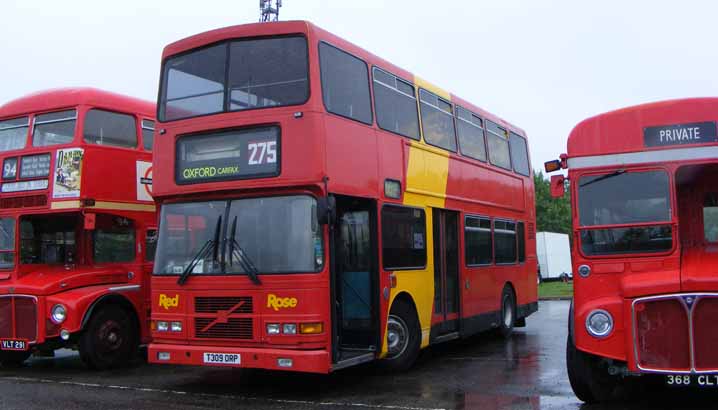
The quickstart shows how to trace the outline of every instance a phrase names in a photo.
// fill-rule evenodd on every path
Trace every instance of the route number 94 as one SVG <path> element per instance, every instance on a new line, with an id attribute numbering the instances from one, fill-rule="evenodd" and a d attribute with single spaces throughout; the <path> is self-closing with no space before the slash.
<path id="1" fill-rule="evenodd" d="M 265 142 L 252 142 L 248 143 L 249 158 L 248 165 L 274 164 L 277 160 L 276 145 L 276 141 L 267 141 Z"/>

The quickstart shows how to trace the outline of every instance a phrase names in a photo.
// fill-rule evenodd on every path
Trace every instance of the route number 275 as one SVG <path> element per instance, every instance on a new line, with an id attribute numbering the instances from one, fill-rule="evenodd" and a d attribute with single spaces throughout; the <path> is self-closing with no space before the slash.
<path id="1" fill-rule="evenodd" d="M 252 142 L 248 144 L 249 157 L 248 164 L 252 165 L 271 164 L 276 163 L 277 158 L 276 147 L 276 141 L 268 141 L 266 142 Z"/>

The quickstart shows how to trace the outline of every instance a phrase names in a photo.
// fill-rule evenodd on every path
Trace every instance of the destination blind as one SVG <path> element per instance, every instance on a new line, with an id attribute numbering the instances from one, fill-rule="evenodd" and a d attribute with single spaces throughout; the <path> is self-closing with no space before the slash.
<path id="1" fill-rule="evenodd" d="M 654 147 L 678 145 L 701 144 L 714 142 L 718 142 L 718 136 L 715 122 L 697 122 L 695 123 L 678 124 L 648 127 L 644 128 L 644 143 L 646 147 Z"/>
<path id="2" fill-rule="evenodd" d="M 190 135 L 180 137 L 177 142 L 177 165 L 175 178 L 178 184 L 186 184 L 215 181 L 275 176 L 279 174 L 279 127 L 262 127 L 243 130 L 236 130 L 210 134 Z"/>

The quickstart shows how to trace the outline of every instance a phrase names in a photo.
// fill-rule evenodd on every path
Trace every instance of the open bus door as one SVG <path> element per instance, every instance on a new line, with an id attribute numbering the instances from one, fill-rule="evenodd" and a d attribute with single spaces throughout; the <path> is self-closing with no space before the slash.
<path id="1" fill-rule="evenodd" d="M 336 220 L 334 228 L 333 272 L 334 316 L 333 322 L 335 335 L 333 352 L 335 369 L 374 359 L 379 337 L 378 316 L 378 268 L 377 223 L 376 202 L 371 200 L 338 196 L 336 203 Z"/>

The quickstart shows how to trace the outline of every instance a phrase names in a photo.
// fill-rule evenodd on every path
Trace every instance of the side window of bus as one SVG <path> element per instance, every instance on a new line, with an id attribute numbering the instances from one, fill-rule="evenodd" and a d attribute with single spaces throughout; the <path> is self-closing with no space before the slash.
<path id="1" fill-rule="evenodd" d="M 424 138 L 427 143 L 432 145 L 452 151 L 456 152 L 456 138 L 454 126 L 452 105 L 449 102 L 421 88 L 418 95 L 420 96 L 421 118 Z"/>
<path id="2" fill-rule="evenodd" d="M 703 209 L 704 231 L 705 240 L 709 242 L 718 242 L 718 193 L 711 193 L 706 196 Z"/>
<path id="3" fill-rule="evenodd" d="M 93 258 L 95 263 L 106 263 L 131 262 L 135 260 L 135 229 L 133 221 L 129 219 L 121 217 L 106 215 L 97 215 L 96 224 L 96 228 L 93 232 Z"/>
<path id="4" fill-rule="evenodd" d="M 507 169 L 511 170 L 511 160 L 508 141 L 508 132 L 504 129 L 491 121 L 487 120 L 486 124 L 488 144 L 488 149 L 489 159 L 492 164 Z"/>
<path id="5" fill-rule="evenodd" d="M 16 118 L 0 121 L 0 152 L 25 148 L 29 124 L 29 117 L 24 117 Z"/>
<path id="6" fill-rule="evenodd" d="M 150 229 L 146 231 L 145 248 L 145 262 L 154 262 L 155 256 L 157 245 L 157 241 L 158 237 L 156 229 Z"/>
<path id="7" fill-rule="evenodd" d="M 382 129 L 417 140 L 420 140 L 419 124 L 414 85 L 401 79 L 374 66 L 373 70 L 374 100 L 378 126 Z"/>
<path id="8" fill-rule="evenodd" d="M 85 114 L 84 127 L 83 133 L 85 142 L 94 144 L 120 147 L 133 148 L 137 147 L 137 134 L 135 118 L 130 115 L 117 113 L 96 109 L 91 109 Z"/>
<path id="9" fill-rule="evenodd" d="M 492 254 L 493 246 L 492 241 L 491 222 L 489 218 L 466 216 L 465 221 L 465 262 L 467 266 L 488 265 L 492 263 Z"/>
<path id="10" fill-rule="evenodd" d="M 461 153 L 465 156 L 485 162 L 486 160 L 486 150 L 485 143 L 484 128 L 482 119 L 462 107 L 456 106 L 456 125 Z"/>
<path id="11" fill-rule="evenodd" d="M 141 125 L 142 130 L 143 148 L 147 151 L 152 151 L 153 147 L 154 131 L 154 125 L 155 125 L 154 121 L 143 119 Z"/>
<path id="12" fill-rule="evenodd" d="M 527 144 L 525 139 L 517 134 L 512 132 L 509 133 L 510 154 L 513 164 L 513 168 L 516 173 L 526 176 L 530 174 L 529 170 L 530 170 L 528 157 Z"/>
<path id="13" fill-rule="evenodd" d="M 323 100 L 327 111 L 367 124 L 372 124 L 373 120 L 370 98 L 368 70 L 367 64 L 360 59 L 325 43 L 320 43 L 319 50 Z"/>
<path id="14" fill-rule="evenodd" d="M 494 224 L 495 252 L 495 259 L 497 264 L 509 264 L 516 263 L 517 257 L 516 222 L 496 220 Z"/>
<path id="15" fill-rule="evenodd" d="M 45 114 L 35 116 L 33 123 L 33 146 L 47 146 L 60 144 L 71 143 L 74 139 L 77 115 L 76 109 Z"/>
<path id="16" fill-rule="evenodd" d="M 525 230 L 525 226 L 524 222 L 518 222 L 517 226 L 518 244 L 518 257 L 519 263 L 525 262 L 526 258 L 526 253 Z"/>
<path id="17" fill-rule="evenodd" d="M 426 267 L 426 235 L 425 212 L 420 209 L 387 205 L 382 208 L 381 214 L 382 234 L 382 253 L 384 270 L 396 270 Z"/>

